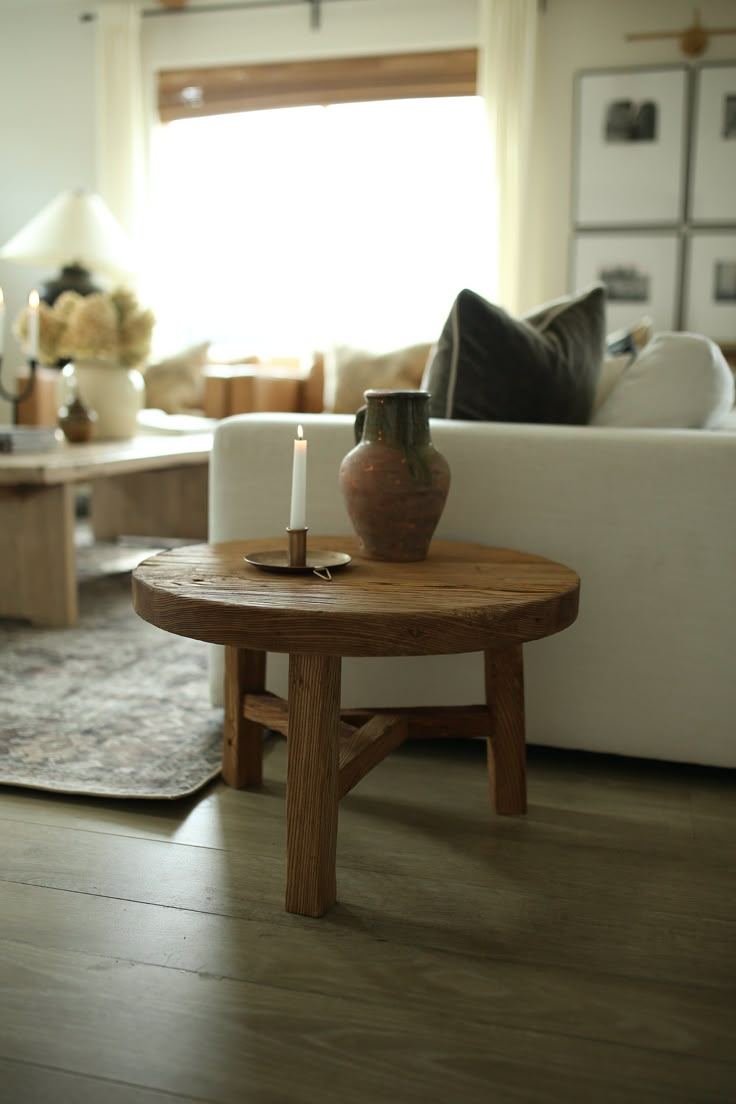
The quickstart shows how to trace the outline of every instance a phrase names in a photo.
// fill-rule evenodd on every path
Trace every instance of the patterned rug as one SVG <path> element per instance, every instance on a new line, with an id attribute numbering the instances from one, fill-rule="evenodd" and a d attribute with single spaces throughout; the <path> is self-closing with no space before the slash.
<path id="1" fill-rule="evenodd" d="M 154 549 L 108 547 L 106 555 L 99 546 L 78 549 L 80 569 L 80 621 L 77 627 L 62 629 L 34 628 L 18 621 L 0 621 L 0 784 L 66 793 L 106 797 L 163 799 L 188 796 L 216 776 L 221 766 L 222 711 L 209 705 L 207 678 L 207 645 L 168 634 L 144 622 L 132 611 L 130 569 Z"/>

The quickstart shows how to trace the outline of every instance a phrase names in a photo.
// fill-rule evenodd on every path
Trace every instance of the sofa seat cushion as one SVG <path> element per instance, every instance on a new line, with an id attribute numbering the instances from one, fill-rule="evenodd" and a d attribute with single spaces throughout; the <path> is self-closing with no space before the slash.
<path id="1" fill-rule="evenodd" d="M 598 426 L 711 429 L 717 427 L 730 412 L 734 404 L 734 376 L 718 345 L 707 337 L 699 334 L 663 332 L 655 335 L 620 377 L 592 417 L 592 424 Z"/>
<path id="2" fill-rule="evenodd" d="M 461 291 L 454 302 L 422 385 L 432 394 L 430 409 L 432 416 L 466 420 L 567 424 L 585 424 L 589 421 L 604 349 L 605 331 L 605 290 L 600 284 L 580 294 L 557 299 L 518 319 L 469 289 Z"/>

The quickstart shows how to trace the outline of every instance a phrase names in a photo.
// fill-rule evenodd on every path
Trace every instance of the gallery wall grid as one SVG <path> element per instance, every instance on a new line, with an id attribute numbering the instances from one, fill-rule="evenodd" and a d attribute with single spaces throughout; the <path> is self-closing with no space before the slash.
<path id="1" fill-rule="evenodd" d="M 705 63 L 579 71 L 575 76 L 573 193 L 570 262 L 571 288 L 576 289 L 601 280 L 608 287 L 608 329 L 623 328 L 648 314 L 657 330 L 695 330 L 727 344 L 736 341 L 736 62 Z"/>

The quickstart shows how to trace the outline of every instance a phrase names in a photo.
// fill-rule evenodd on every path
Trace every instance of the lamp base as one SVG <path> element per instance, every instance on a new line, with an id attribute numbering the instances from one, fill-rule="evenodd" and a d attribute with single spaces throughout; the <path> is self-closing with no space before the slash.
<path id="1" fill-rule="evenodd" d="M 51 307 L 55 301 L 65 291 L 74 291 L 83 296 L 102 291 L 102 289 L 93 282 L 90 271 L 78 264 L 70 264 L 63 267 L 58 275 L 45 283 L 39 291 L 40 299 Z"/>

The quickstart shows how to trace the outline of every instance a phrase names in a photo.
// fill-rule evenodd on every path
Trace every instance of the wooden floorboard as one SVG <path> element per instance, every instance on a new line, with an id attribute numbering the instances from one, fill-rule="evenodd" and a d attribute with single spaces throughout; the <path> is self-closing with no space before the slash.
<path id="1" fill-rule="evenodd" d="M 340 997 L 348 991 L 357 1003 L 396 1002 L 406 1009 L 491 1025 L 497 1023 L 544 1032 L 551 1026 L 591 1039 L 640 1047 L 644 1035 L 648 1048 L 668 1051 L 676 1039 L 682 1051 L 694 1056 L 730 1061 L 732 992 L 711 986 L 667 984 L 604 973 L 483 958 L 461 949 L 445 951 L 377 938 L 360 924 L 324 925 L 318 929 L 297 920 L 276 930 L 268 923 L 220 916 L 21 885 L 5 886 L 5 938 L 17 944 L 43 945 L 46 950 L 89 954 L 147 965 L 159 965 L 205 977 L 224 977 L 278 988 Z M 52 932 L 46 918 L 50 910 L 55 915 Z"/>
<path id="2" fill-rule="evenodd" d="M 284 740 L 267 744 L 262 790 L 237 792 L 216 784 L 184 803 L 94 801 L 6 789 L 0 799 L 0 1103 L 171 1104 L 178 1100 L 279 1102 L 475 1101 L 732 1103 L 736 1096 L 736 885 L 734 773 L 554 752 L 530 752 L 528 817 L 494 818 L 488 804 L 482 748 L 465 742 L 407 745 L 378 766 L 341 802 L 338 844 L 338 906 L 321 921 L 285 914 Z"/>
<path id="3" fill-rule="evenodd" d="M 198 1099 L 189 1095 L 172 1094 L 89 1076 L 76 1074 L 56 1068 L 0 1059 L 0 1104 L 79 1104 L 158 1104 L 187 1104 Z"/>

